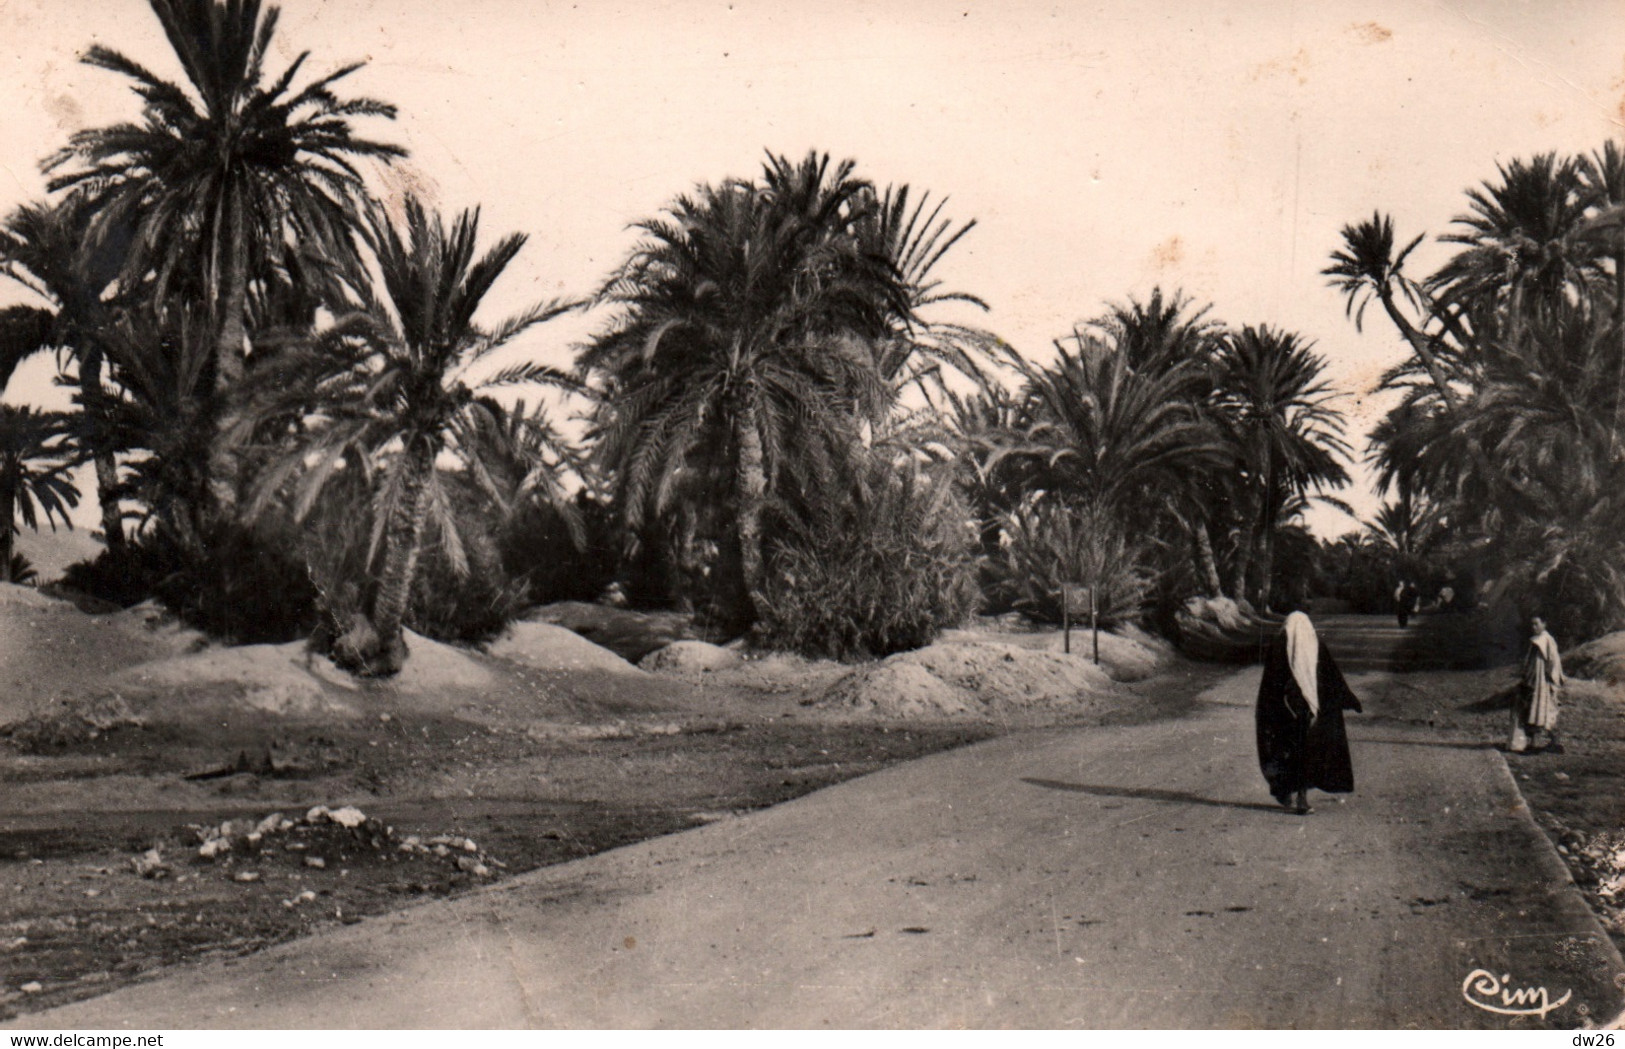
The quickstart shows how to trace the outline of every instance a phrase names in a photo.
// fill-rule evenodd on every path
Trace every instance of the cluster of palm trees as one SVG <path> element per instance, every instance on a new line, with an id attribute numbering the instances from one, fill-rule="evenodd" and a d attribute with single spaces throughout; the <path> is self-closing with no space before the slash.
<path id="1" fill-rule="evenodd" d="M 1095 587 L 1097 608 L 1115 618 L 1138 613 L 1149 588 L 1159 589 L 1164 607 L 1187 596 L 1230 597 L 1266 609 L 1280 600 L 1301 598 L 1308 580 L 1296 564 L 1282 574 L 1274 557 L 1278 537 L 1293 528 L 1311 499 L 1347 483 L 1343 422 L 1320 358 L 1302 336 L 1265 325 L 1226 328 L 1179 292 L 1166 296 L 1158 288 L 1145 300 L 1118 305 L 1056 344 L 1057 359 L 1039 367 L 1008 356 L 1025 380 L 998 408 L 985 399 L 964 405 L 959 414 L 974 451 L 973 484 L 985 520 L 1005 522 L 982 532 L 1001 587 L 1021 605 L 1057 618 L 1060 581 Z M 1072 579 L 1041 581 L 1041 565 L 1068 557 L 1078 563 L 1065 569 Z M 1078 537 L 1057 547 L 1058 534 Z"/>
<path id="2" fill-rule="evenodd" d="M 1468 209 L 1439 240 L 1453 253 L 1432 275 L 1412 276 L 1404 267 L 1424 236 L 1401 242 L 1386 214 L 1348 226 L 1326 273 L 1345 295 L 1356 324 L 1375 301 L 1412 352 L 1382 380 L 1403 397 L 1373 434 L 1372 450 L 1391 501 L 1381 514 L 1379 539 L 1406 558 L 1430 560 L 1492 598 L 1503 595 L 1528 608 L 1539 607 L 1572 638 L 1625 627 L 1625 537 L 1615 524 L 1625 507 L 1625 255 L 1625 154 L 1612 142 L 1589 156 L 1543 155 L 1500 164 L 1497 177 L 1468 192 Z"/>
<path id="3" fill-rule="evenodd" d="M 257 565 L 281 560 L 319 615 L 310 625 L 336 662 L 361 674 L 392 674 L 407 657 L 402 627 L 427 622 L 456 586 L 423 581 L 482 577 L 488 618 L 549 595 L 525 549 L 546 540 L 641 600 L 688 603 L 721 633 L 754 628 L 766 642 L 848 656 L 917 645 L 979 603 L 979 578 L 997 601 L 1051 615 L 1063 583 L 1095 587 L 1115 616 L 1136 615 L 1151 596 L 1228 595 L 1268 606 L 1295 578 L 1277 565 L 1275 546 L 1316 491 L 1345 483 L 1340 415 L 1307 340 L 1267 326 L 1226 329 L 1178 293 L 1116 307 L 1059 342 L 1053 363 L 1032 365 L 985 329 L 962 322 L 986 305 L 941 283 L 941 261 L 976 225 L 947 217 L 943 200 L 859 178 L 851 161 L 769 155 L 758 176 L 699 186 L 638 227 L 639 243 L 592 296 L 540 303 L 499 324 L 476 319 L 481 303 L 526 242 L 516 234 L 481 249 L 478 210 L 446 218 L 411 196 L 376 199 L 368 176 L 406 153 L 357 129 L 395 116 L 389 104 L 338 94 L 354 65 L 302 82 L 305 54 L 272 73 L 277 10 L 253 0 L 149 0 L 185 75 L 173 83 L 114 50 L 92 47 L 84 61 L 127 78 L 143 106 L 140 121 L 79 132 L 48 161 L 50 199 L 16 208 L 0 228 L 0 265 L 41 303 L 0 312 L 0 371 L 34 352 L 55 351 L 77 410 L 59 417 L 9 411 L 0 432 L 26 469 L 5 473 L 9 506 L 59 519 L 74 499 L 65 466 L 91 462 L 113 570 L 152 568 L 204 591 L 238 571 L 236 594 L 277 601 Z M 497 351 L 563 312 L 596 309 L 604 320 L 567 371 Z M 581 406 L 586 429 L 567 441 L 550 410 L 501 403 L 491 391 L 520 385 Z"/>

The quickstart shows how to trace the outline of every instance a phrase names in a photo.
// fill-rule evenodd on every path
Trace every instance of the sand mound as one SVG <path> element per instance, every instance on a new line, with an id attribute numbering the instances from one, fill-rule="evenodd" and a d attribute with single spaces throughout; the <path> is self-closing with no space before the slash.
<path id="1" fill-rule="evenodd" d="M 1605 635 L 1578 647 L 1562 656 L 1565 672 L 1574 677 L 1605 681 L 1614 685 L 1625 684 L 1625 630 Z"/>
<path id="2" fill-rule="evenodd" d="M 323 660 L 311 657 L 302 641 L 281 645 L 255 645 L 214 649 L 139 665 L 112 676 L 108 684 L 152 699 L 167 693 L 194 694 L 206 690 L 246 709 L 282 716 L 355 715 L 358 709 L 340 699 L 317 678 L 314 665 Z M 153 716 L 150 704 L 140 704 Z"/>
<path id="3" fill-rule="evenodd" d="M 538 669 L 553 671 L 571 671 L 596 670 L 621 675 L 644 676 L 644 672 L 613 652 L 589 641 L 569 629 L 544 622 L 526 621 L 515 623 L 505 635 L 490 645 L 488 651 L 493 656 Z"/>
<path id="4" fill-rule="evenodd" d="M 994 717 L 1037 708 L 1082 710 L 1088 707 L 1093 696 L 1111 687 L 1109 675 L 1080 655 L 1069 656 L 1005 643 L 947 642 L 890 657 L 880 663 L 851 672 L 834 683 L 819 702 L 821 706 L 902 718 L 971 715 Z"/>
<path id="5" fill-rule="evenodd" d="M 858 713 L 912 719 L 960 717 L 977 713 L 977 697 L 963 689 L 943 681 L 926 668 L 916 663 L 897 661 L 902 657 L 893 657 L 874 666 L 855 671 L 842 678 L 823 697 L 821 705 Z"/>
<path id="6" fill-rule="evenodd" d="M 1140 681 L 1152 676 L 1163 662 L 1164 656 L 1144 643 L 1118 634 L 1102 631 L 1099 638 L 1100 666 L 1114 681 Z M 1087 630 L 1073 633 L 1071 654 L 1093 662 L 1094 642 L 1091 633 Z M 1056 653 L 1064 652 L 1065 638 L 1058 635 L 1047 642 L 1044 650 Z"/>
<path id="7" fill-rule="evenodd" d="M 409 655 L 401 672 L 390 681 L 396 691 L 417 694 L 431 694 L 443 691 L 476 690 L 491 688 L 497 681 L 497 675 L 477 661 L 475 657 L 460 648 L 428 638 L 408 630 L 405 634 Z"/>
<path id="8" fill-rule="evenodd" d="M 1100 667 L 1115 681 L 1138 681 L 1152 676 L 1174 653 L 1171 645 L 1131 625 L 1125 625 L 1100 632 Z M 945 643 L 1002 643 L 1029 649 L 1064 654 L 1066 643 L 1064 631 L 1051 628 L 1024 627 L 1018 629 L 976 628 L 950 630 L 940 639 Z M 1086 628 L 1072 630 L 1071 654 L 1093 661 L 1093 633 Z"/>
<path id="9" fill-rule="evenodd" d="M 686 640 L 674 642 L 652 652 L 639 661 L 638 666 L 646 671 L 655 672 L 693 673 L 713 671 L 730 667 L 740 662 L 738 655 L 732 650 L 702 641 Z"/>
<path id="10" fill-rule="evenodd" d="M 11 583 L 0 583 L 0 605 L 5 605 L 39 609 L 55 610 L 63 606 L 64 602 L 59 601 L 30 587 Z"/>

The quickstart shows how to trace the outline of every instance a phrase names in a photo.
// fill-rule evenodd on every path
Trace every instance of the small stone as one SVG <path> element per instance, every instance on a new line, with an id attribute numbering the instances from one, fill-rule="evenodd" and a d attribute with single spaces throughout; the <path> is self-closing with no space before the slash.
<path id="1" fill-rule="evenodd" d="M 37 981 L 31 981 L 22 985 L 19 989 L 23 994 L 36 994 L 42 992 L 43 988 L 42 984 Z"/>
<path id="2" fill-rule="evenodd" d="M 339 809 L 328 811 L 328 819 L 332 822 L 351 829 L 361 826 L 366 821 L 366 817 L 358 808 L 346 806 Z"/>
<path id="3" fill-rule="evenodd" d="M 163 859 L 159 848 L 155 847 L 148 850 L 140 856 L 131 858 L 130 862 L 133 870 L 140 877 L 156 879 L 167 876 L 171 871 L 171 867 Z"/>
<path id="4" fill-rule="evenodd" d="M 325 869 L 326 865 L 325 859 L 319 856 L 310 855 L 304 859 L 305 866 L 316 869 Z"/>
<path id="5" fill-rule="evenodd" d="M 257 882 L 261 880 L 261 873 L 254 871 L 239 871 L 234 876 L 235 882 L 246 883 Z"/>
<path id="6" fill-rule="evenodd" d="M 226 838 L 211 838 L 200 846 L 198 852 L 200 857 L 211 860 L 231 850 L 230 840 Z"/>

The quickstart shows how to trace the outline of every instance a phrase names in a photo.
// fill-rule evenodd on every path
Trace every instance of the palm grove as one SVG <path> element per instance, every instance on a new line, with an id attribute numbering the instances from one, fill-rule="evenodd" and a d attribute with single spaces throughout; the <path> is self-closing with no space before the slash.
<path id="1" fill-rule="evenodd" d="M 126 80 L 141 102 L 138 121 L 81 131 L 45 160 L 49 198 L 13 209 L 0 230 L 0 260 L 32 301 L 0 312 L 0 380 L 32 353 L 54 353 L 76 410 L 0 409 L 0 574 L 16 580 L 30 569 L 10 548 L 18 526 L 62 521 L 78 498 L 68 470 L 92 466 L 106 552 L 69 570 L 68 585 L 124 603 L 156 597 L 214 635 L 242 642 L 302 638 L 358 674 L 391 674 L 408 658 L 403 629 L 457 641 L 490 638 L 533 603 L 597 597 L 613 582 L 637 605 L 689 608 L 712 633 L 808 654 L 853 658 L 914 648 L 979 609 L 1057 620 L 1064 584 L 1093 586 L 1108 622 L 1148 619 L 1166 627 L 1189 596 L 1230 596 L 1263 608 L 1313 592 L 1371 604 L 1397 574 L 1506 586 L 1572 610 L 1584 633 L 1625 625 L 1620 583 L 1621 399 L 1625 365 L 1625 167 L 1612 145 L 1594 157 L 1513 162 L 1469 197 L 1470 210 L 1443 239 L 1456 253 L 1437 274 L 1413 278 L 1388 218 L 1351 225 L 1326 272 L 1359 323 L 1375 301 L 1412 353 L 1382 381 L 1401 397 L 1371 442 L 1390 501 L 1365 533 L 1317 544 L 1300 524 L 1307 502 L 1347 483 L 1349 448 L 1322 361 L 1304 336 L 1264 324 L 1227 327 L 1178 291 L 1112 305 L 1056 342 L 1052 361 L 1036 365 L 967 319 L 987 306 L 943 281 L 949 255 L 976 225 L 950 218 L 940 197 L 865 180 L 851 162 L 769 155 L 758 174 L 695 187 L 637 226 L 638 244 L 593 292 L 491 320 L 479 308 L 526 241 L 483 234 L 478 209 L 446 217 L 414 197 L 376 199 L 367 175 L 407 154 L 381 135 L 394 107 L 342 93 L 354 65 L 311 77 L 304 56 L 269 70 L 278 11 L 251 0 L 149 0 L 184 76 L 167 80 L 120 52 L 94 46 L 83 60 Z M 574 309 L 593 311 L 598 329 L 565 370 L 533 362 L 539 326 Z"/>

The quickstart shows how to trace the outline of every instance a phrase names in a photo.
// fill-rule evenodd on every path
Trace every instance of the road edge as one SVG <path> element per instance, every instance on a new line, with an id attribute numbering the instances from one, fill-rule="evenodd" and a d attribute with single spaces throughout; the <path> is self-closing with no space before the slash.
<path id="1" fill-rule="evenodd" d="M 1558 853 L 1551 838 L 1535 818 L 1534 814 L 1501 750 L 1497 747 L 1493 752 L 1499 774 L 1518 799 L 1516 817 L 1524 822 L 1538 837 L 1545 847 L 1538 850 L 1540 863 L 1545 867 L 1548 876 L 1559 884 L 1565 885 L 1579 896 L 1594 932 L 1604 946 L 1603 954 L 1613 966 L 1615 987 L 1620 987 L 1625 981 L 1625 960 L 1576 881 L 1568 865 Z M 1620 1012 L 1607 1022 L 1587 1029 L 1625 1030 L 1625 1003 L 1622 1003 Z"/>

